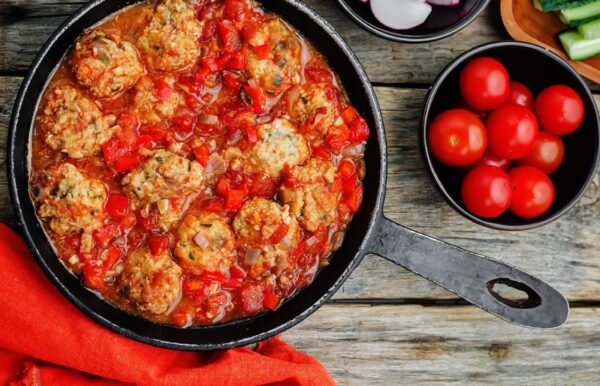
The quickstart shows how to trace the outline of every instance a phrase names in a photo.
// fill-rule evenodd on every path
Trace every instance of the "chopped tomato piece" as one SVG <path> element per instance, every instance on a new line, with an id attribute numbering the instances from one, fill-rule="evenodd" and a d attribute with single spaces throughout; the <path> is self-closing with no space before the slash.
<path id="1" fill-rule="evenodd" d="M 105 162 L 108 165 L 112 165 L 116 158 L 121 156 L 127 153 L 129 149 L 122 144 L 120 140 L 116 137 L 113 137 L 102 145 L 102 149 Z"/>
<path id="2" fill-rule="evenodd" d="M 262 91 L 259 87 L 253 87 L 246 83 L 242 88 L 243 92 L 242 99 L 245 103 L 252 107 L 253 112 L 259 114 L 263 112 L 263 108 L 264 98 Z"/>
<path id="3" fill-rule="evenodd" d="M 217 184 L 217 194 L 224 197 L 226 196 L 231 186 L 232 182 L 230 177 L 226 176 L 221 176 Z"/>
<path id="4" fill-rule="evenodd" d="M 253 126 L 249 125 L 245 127 L 245 131 L 247 139 L 250 144 L 253 144 L 257 142 L 258 140 L 258 134 L 256 128 Z"/>
<path id="5" fill-rule="evenodd" d="M 356 170 L 355 163 L 348 159 L 343 159 L 340 163 L 338 167 L 338 171 L 341 177 L 345 179 L 347 179 L 354 175 Z"/>
<path id="6" fill-rule="evenodd" d="M 269 56 L 271 48 L 270 44 L 265 44 L 257 46 L 253 48 L 255 53 L 259 59 L 263 60 L 269 58 Z"/>
<path id="7" fill-rule="evenodd" d="M 136 218 L 135 214 L 131 213 L 129 213 L 121 219 L 120 223 L 119 223 L 122 230 L 124 230 L 132 228 L 136 223 Z"/>
<path id="8" fill-rule="evenodd" d="M 113 166 L 116 172 L 120 173 L 124 173 L 129 171 L 139 165 L 141 161 L 139 157 L 135 155 L 125 155 L 114 160 Z"/>
<path id="9" fill-rule="evenodd" d="M 121 230 L 118 223 L 110 223 L 103 228 L 93 231 L 92 236 L 95 242 L 100 245 L 105 245 L 109 241 L 121 234 Z"/>
<path id="10" fill-rule="evenodd" d="M 334 180 L 333 184 L 330 188 L 330 191 L 333 192 L 338 192 L 342 191 L 343 187 L 342 179 L 338 176 L 334 176 Z"/>
<path id="11" fill-rule="evenodd" d="M 128 214 L 129 208 L 129 199 L 123 195 L 117 194 L 110 194 L 108 198 L 105 206 L 105 210 L 109 217 L 119 219 L 123 217 Z"/>
<path id="12" fill-rule="evenodd" d="M 243 278 L 247 276 L 246 272 L 240 267 L 236 265 L 232 265 L 234 266 L 231 266 L 230 271 L 231 277 L 236 278 Z"/>
<path id="13" fill-rule="evenodd" d="M 208 148 L 205 144 L 200 146 L 193 149 L 194 156 L 197 162 L 201 164 L 204 167 L 206 167 L 208 163 L 209 156 L 210 156 Z"/>
<path id="14" fill-rule="evenodd" d="M 348 125 L 349 125 L 353 122 L 358 118 L 359 118 L 359 115 L 356 109 L 352 106 L 348 106 L 342 111 L 341 116 L 344 122 Z"/>
<path id="15" fill-rule="evenodd" d="M 230 88 L 236 90 L 240 88 L 241 86 L 242 80 L 241 76 L 232 72 L 228 71 L 224 71 L 222 75 L 224 83 Z"/>
<path id="16" fill-rule="evenodd" d="M 188 324 L 190 320 L 190 315 L 186 312 L 176 312 L 172 314 L 171 315 L 171 321 L 177 326 L 181 328 L 186 327 Z"/>
<path id="17" fill-rule="evenodd" d="M 356 173 L 353 173 L 346 178 L 342 178 L 342 186 L 344 191 L 349 192 L 353 191 L 354 189 L 359 183 Z"/>
<path id="18" fill-rule="evenodd" d="M 183 292 L 187 294 L 193 293 L 194 294 L 203 294 L 204 291 L 206 286 L 205 286 L 204 282 L 199 279 L 195 278 L 187 278 L 183 280 L 182 288 Z"/>
<path id="19" fill-rule="evenodd" d="M 257 29 L 257 25 L 253 23 L 249 24 L 247 24 L 243 27 L 242 32 L 243 39 L 247 42 L 253 38 L 256 33 Z"/>
<path id="20" fill-rule="evenodd" d="M 110 245 L 106 251 L 106 258 L 103 263 L 103 267 L 106 271 L 107 270 L 111 269 L 116 262 L 121 256 L 121 249 L 115 245 L 113 244 L 114 245 Z"/>
<path id="21" fill-rule="evenodd" d="M 138 222 L 141 228 L 145 231 L 150 231 L 154 230 L 158 227 L 158 223 L 156 215 L 154 213 L 150 213 L 145 217 L 144 217 L 140 215 L 138 217 Z"/>
<path id="22" fill-rule="evenodd" d="M 329 133 L 326 137 L 326 142 L 329 147 L 334 151 L 338 151 L 345 147 L 348 142 L 349 136 L 349 128 L 345 125 L 338 126 L 334 126 L 330 129 Z"/>
<path id="23" fill-rule="evenodd" d="M 246 313 L 255 313 L 263 308 L 263 302 L 264 296 L 262 287 L 259 285 L 251 285 L 242 289 L 241 292 L 242 307 Z"/>
<path id="24" fill-rule="evenodd" d="M 242 282 L 241 278 L 233 278 L 221 284 L 221 288 L 228 290 L 230 289 L 234 289 L 242 287 Z"/>
<path id="25" fill-rule="evenodd" d="M 161 101 L 167 101 L 171 96 L 173 92 L 173 90 L 167 83 L 164 79 L 160 78 L 155 80 L 155 89 L 156 97 Z"/>
<path id="26" fill-rule="evenodd" d="M 225 53 L 219 60 L 219 65 L 221 68 L 225 68 L 233 70 L 243 70 L 246 66 L 246 57 L 242 49 L 234 52 L 229 53 Z"/>
<path id="27" fill-rule="evenodd" d="M 365 141 L 369 138 L 370 133 L 369 128 L 365 120 L 359 117 L 359 118 L 352 122 L 351 126 L 350 135 L 350 140 L 354 143 L 361 143 Z"/>
<path id="28" fill-rule="evenodd" d="M 288 224 L 287 226 L 284 222 L 277 227 L 277 228 L 271 235 L 268 240 L 271 244 L 275 244 L 282 240 L 287 234 L 289 229 Z"/>
<path id="29" fill-rule="evenodd" d="M 234 28 L 231 22 L 226 20 L 223 20 L 217 24 L 217 33 L 221 41 L 224 52 L 232 52 L 236 51 L 240 49 L 242 44 L 240 35 Z"/>
<path id="30" fill-rule="evenodd" d="M 223 282 L 227 281 L 227 279 L 223 273 L 216 271 L 204 271 L 200 276 L 200 277 L 204 282 L 208 282 L 213 281 Z"/>
<path id="31" fill-rule="evenodd" d="M 224 213 L 225 211 L 225 203 L 223 199 L 221 198 L 214 198 L 209 200 L 203 205 L 203 209 L 206 211 L 216 213 Z"/>
<path id="32" fill-rule="evenodd" d="M 192 110 L 196 110 L 200 107 L 200 103 L 198 99 L 194 95 L 187 93 L 186 93 L 184 97 L 185 103 L 188 108 Z"/>
<path id="33" fill-rule="evenodd" d="M 164 235 L 151 234 L 148 238 L 147 242 L 150 250 L 153 256 L 157 256 L 161 254 L 167 250 L 170 244 L 170 240 L 168 236 Z"/>
<path id="34" fill-rule="evenodd" d="M 229 189 L 226 195 L 225 208 L 228 211 L 236 211 L 240 209 L 247 194 L 246 190 L 240 189 Z"/>
<path id="35" fill-rule="evenodd" d="M 315 156 L 315 157 L 328 159 L 329 158 L 331 157 L 331 154 L 324 145 L 320 145 L 319 146 L 313 149 L 313 153 Z"/>
<path id="36" fill-rule="evenodd" d="M 278 306 L 280 302 L 279 298 L 272 289 L 269 289 L 264 292 L 263 305 L 266 308 L 271 310 L 275 310 Z"/>
<path id="37" fill-rule="evenodd" d="M 349 209 L 353 212 L 357 212 L 362 202 L 363 194 L 363 188 L 362 184 L 359 184 L 350 194 L 346 199 L 345 201 Z"/>
<path id="38" fill-rule="evenodd" d="M 103 272 L 102 267 L 89 264 L 85 264 L 83 271 L 83 279 L 85 286 L 91 289 L 101 290 L 105 289 L 106 285 L 103 276 Z"/>
<path id="39" fill-rule="evenodd" d="M 234 20 L 243 20 L 245 16 L 247 9 L 245 2 L 242 0 L 225 0 L 224 7 L 224 15 L 227 19 Z"/>
<path id="40" fill-rule="evenodd" d="M 138 136 L 135 143 L 135 147 L 138 149 L 143 148 L 141 147 L 148 149 L 153 149 L 155 145 L 154 142 L 153 138 L 149 135 L 145 134 Z"/>
<path id="41" fill-rule="evenodd" d="M 120 114 L 117 124 L 122 128 L 120 129 L 132 131 L 134 132 L 138 130 L 140 126 L 140 121 L 138 117 L 136 115 L 129 112 L 124 112 Z"/>

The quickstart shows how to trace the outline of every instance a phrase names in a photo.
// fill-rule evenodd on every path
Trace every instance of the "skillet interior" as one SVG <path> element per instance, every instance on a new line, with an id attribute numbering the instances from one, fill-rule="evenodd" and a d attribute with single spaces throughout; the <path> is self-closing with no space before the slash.
<path id="1" fill-rule="evenodd" d="M 348 227 L 342 247 L 331 256 L 329 265 L 318 274 L 313 283 L 288 300 L 276 311 L 220 325 L 182 329 L 153 323 L 120 311 L 85 288 L 59 261 L 43 231 L 28 193 L 28 150 L 37 104 L 52 72 L 77 38 L 84 30 L 127 5 L 135 3 L 140 0 L 96 0 L 85 5 L 66 21 L 43 46 L 22 85 L 14 107 L 9 135 L 7 164 L 12 202 L 22 231 L 37 261 L 52 282 L 72 302 L 85 313 L 101 324 L 121 334 L 146 343 L 175 349 L 194 350 L 206 350 L 223 349 L 252 343 L 269 337 L 295 325 L 316 310 L 338 289 L 364 256 L 364 249 L 381 217 L 385 189 L 386 157 L 385 137 L 380 110 L 372 87 L 363 69 L 350 49 L 328 23 L 298 0 L 282 0 L 275 2 L 265 2 L 264 7 L 280 16 L 295 27 L 323 53 L 340 78 L 353 104 L 367 121 L 371 130 L 371 137 L 368 141 L 365 156 L 367 172 L 364 182 L 364 203 Z"/>

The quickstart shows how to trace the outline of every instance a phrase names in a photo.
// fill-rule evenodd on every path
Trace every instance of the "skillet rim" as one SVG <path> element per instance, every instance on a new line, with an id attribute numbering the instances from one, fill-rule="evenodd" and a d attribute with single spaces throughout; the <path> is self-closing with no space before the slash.
<path id="1" fill-rule="evenodd" d="M 377 140 L 377 143 L 370 147 L 370 151 L 378 150 L 378 155 L 374 155 L 373 165 L 379 157 L 379 173 L 372 171 L 368 173 L 378 179 L 372 211 L 365 215 L 369 220 L 361 240 L 353 249 L 354 256 L 348 259 L 347 265 L 330 286 L 318 290 L 319 294 L 318 299 L 309 306 L 284 316 L 284 322 L 274 321 L 275 327 L 250 334 L 242 338 L 224 340 L 219 343 L 192 343 L 190 338 L 184 343 L 149 336 L 127 328 L 101 315 L 90 307 L 68 288 L 49 265 L 38 248 L 33 230 L 37 227 L 47 241 L 52 244 L 43 231 L 37 215 L 32 218 L 25 218 L 20 197 L 21 188 L 25 191 L 26 199 L 31 201 L 29 194 L 29 179 L 30 163 L 27 159 L 24 181 L 18 181 L 16 157 L 25 155 L 15 153 L 18 130 L 20 126 L 27 125 L 27 141 L 29 145 L 39 101 L 55 71 L 44 77 L 44 87 L 39 91 L 31 91 L 31 83 L 40 69 L 40 65 L 52 50 L 60 50 L 61 46 L 56 46 L 58 40 L 77 22 L 103 4 L 112 1 L 119 3 L 119 9 L 101 17 L 94 17 L 95 21 L 84 28 L 88 28 L 126 7 L 145 0 L 94 0 L 85 4 L 65 20 L 42 45 L 21 85 L 12 110 L 7 141 L 7 163 L 9 191 L 18 227 L 25 239 L 36 262 L 55 287 L 73 304 L 82 312 L 91 319 L 114 332 L 140 342 L 166 348 L 181 350 L 219 350 L 251 344 L 269 338 L 294 326 L 309 316 L 324 304 L 343 284 L 369 251 L 369 247 L 382 219 L 387 172 L 387 152 L 385 132 L 381 110 L 373 87 L 364 69 L 350 47 L 331 25 L 313 9 L 299 0 L 283 0 L 284 6 L 290 6 L 311 20 L 319 29 L 322 34 L 330 35 L 331 42 L 339 48 L 352 66 L 354 75 L 362 87 L 360 90 L 353 90 L 357 95 L 354 99 L 366 97 L 365 106 L 369 107 L 373 122 L 370 141 Z M 25 95 L 30 93 L 37 96 L 34 113 L 31 117 L 21 118 Z M 276 4 L 259 0 L 260 5 L 293 25 L 302 35 L 306 29 L 298 26 L 278 12 Z M 233 322 L 220 325 L 194 327 L 188 331 L 215 329 L 232 326 Z M 258 316 L 238 320 L 253 323 Z M 168 325 L 153 323 L 160 329 L 173 328 Z M 261 315 L 276 315 L 278 311 L 273 311 Z M 25 154 L 29 159 L 29 149 L 25 147 Z M 290 299 L 302 294 L 302 289 Z M 74 41 L 64 50 L 66 54 Z M 317 50 L 329 59 L 322 49 Z M 119 313 L 130 315 L 124 311 L 117 309 Z M 314 286 L 316 279 L 306 288 Z M 143 319 L 139 319 L 144 323 L 149 321 Z M 104 301 L 113 307 L 111 303 Z"/>

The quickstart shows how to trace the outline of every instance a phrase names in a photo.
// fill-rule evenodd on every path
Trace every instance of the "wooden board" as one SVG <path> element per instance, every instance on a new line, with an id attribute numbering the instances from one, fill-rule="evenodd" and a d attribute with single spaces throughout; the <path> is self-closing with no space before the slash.
<path id="1" fill-rule="evenodd" d="M 600 83 L 600 56 L 582 61 L 570 61 L 557 38 L 557 34 L 567 28 L 560 20 L 555 13 L 542 12 L 536 9 L 533 5 L 533 1 L 529 0 L 501 0 L 501 13 L 503 22 L 509 34 L 516 40 L 528 42 L 542 46 L 557 54 L 570 63 L 580 74 L 597 83 Z"/>
<path id="2" fill-rule="evenodd" d="M 554 330 L 534 330 L 506 324 L 471 306 L 432 307 L 397 305 L 325 305 L 311 317 L 282 336 L 296 347 L 317 357 L 341 385 L 383 385 L 449 384 L 534 385 L 598 385 L 600 381 L 600 308 L 574 308 L 565 327 Z"/>
<path id="3" fill-rule="evenodd" d="M 600 238 L 596 237 L 600 224 L 598 196 L 600 177 L 596 177 L 591 188 L 578 205 L 559 221 L 539 229 L 518 233 L 496 231 L 474 224 L 457 213 L 447 205 L 430 180 L 420 154 L 417 140 L 418 122 L 426 90 L 386 87 L 377 87 L 376 91 L 384 114 L 387 131 L 389 158 L 387 198 L 385 204 L 385 213 L 391 218 L 409 227 L 468 249 L 492 256 L 522 268 L 541 277 L 554 285 L 572 301 L 600 301 L 600 260 L 596 256 L 600 248 Z M 335 299 L 384 299 L 390 301 L 417 301 L 421 299 L 456 300 L 455 295 L 377 256 L 368 256 L 344 286 L 336 295 Z M 14 77 L 0 77 L 0 163 L 4 163 L 5 156 L 4 152 L 9 116 L 21 79 Z M 5 170 L 4 166 L 0 170 L 0 221 L 11 220 Z"/>

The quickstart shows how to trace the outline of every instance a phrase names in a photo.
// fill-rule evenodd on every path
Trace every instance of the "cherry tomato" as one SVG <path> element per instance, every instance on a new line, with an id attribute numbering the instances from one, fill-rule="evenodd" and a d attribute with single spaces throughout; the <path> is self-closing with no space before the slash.
<path id="1" fill-rule="evenodd" d="M 478 110 L 491 110 L 505 103 L 509 96 L 509 75 L 505 67 L 498 61 L 489 57 L 480 57 L 469 62 L 462 71 L 460 75 L 460 90 L 461 94 L 467 103 L 472 107 Z"/>
<path id="2" fill-rule="evenodd" d="M 534 98 L 532 93 L 527 86 L 519 82 L 511 81 L 510 84 L 510 90 L 508 99 L 506 103 L 513 103 L 525 107 L 529 109 L 533 109 Z"/>
<path id="3" fill-rule="evenodd" d="M 509 173 L 513 188 L 513 200 L 510 206 L 510 211 L 520 217 L 527 219 L 538 217 L 547 211 L 550 207 L 554 199 L 554 187 L 552 182 L 548 176 L 538 169 L 530 166 L 521 166 L 512 169 Z"/>
<path id="4" fill-rule="evenodd" d="M 480 166 L 470 171 L 463 181 L 461 191 L 462 198 L 465 205 L 470 212 L 477 216 L 487 218 L 491 218 L 499 216 L 509 208 L 512 198 L 511 182 L 506 172 L 497 167 L 491 166 Z"/>
<path id="5" fill-rule="evenodd" d="M 521 106 L 512 104 L 506 104 L 493 111 L 487 121 L 488 137 L 489 149 L 498 156 L 504 158 L 511 160 L 523 157 L 528 154 L 532 147 L 539 131 L 537 119 L 531 110 Z"/>
<path id="6" fill-rule="evenodd" d="M 583 103 L 580 97 L 572 88 L 562 85 L 554 85 L 545 89 L 540 93 L 535 102 L 535 112 L 540 122 L 541 126 L 549 132 L 558 135 L 563 135 L 568 134 L 576 130 L 581 124 L 584 118 L 585 112 Z"/>
<path id="7" fill-rule="evenodd" d="M 433 155 L 442 163 L 453 166 L 466 166 L 478 160 L 483 154 L 485 150 L 487 142 L 487 136 L 484 124 L 474 113 L 466 110 L 452 109 L 441 113 L 433 120 L 429 127 L 428 134 L 428 141 L 429 147 Z"/>
<path id="8" fill-rule="evenodd" d="M 483 156 L 473 165 L 475 167 L 488 165 L 486 166 L 494 166 L 500 168 L 507 172 L 510 167 L 512 162 L 510 160 L 498 156 L 488 150 L 487 149 Z"/>
<path id="9" fill-rule="evenodd" d="M 564 145 L 562 140 L 560 137 L 550 133 L 544 132 L 540 132 L 530 152 L 524 157 L 517 160 L 520 165 L 532 166 L 537 168 L 547 174 L 553 173 L 560 165 L 564 157 Z"/>

